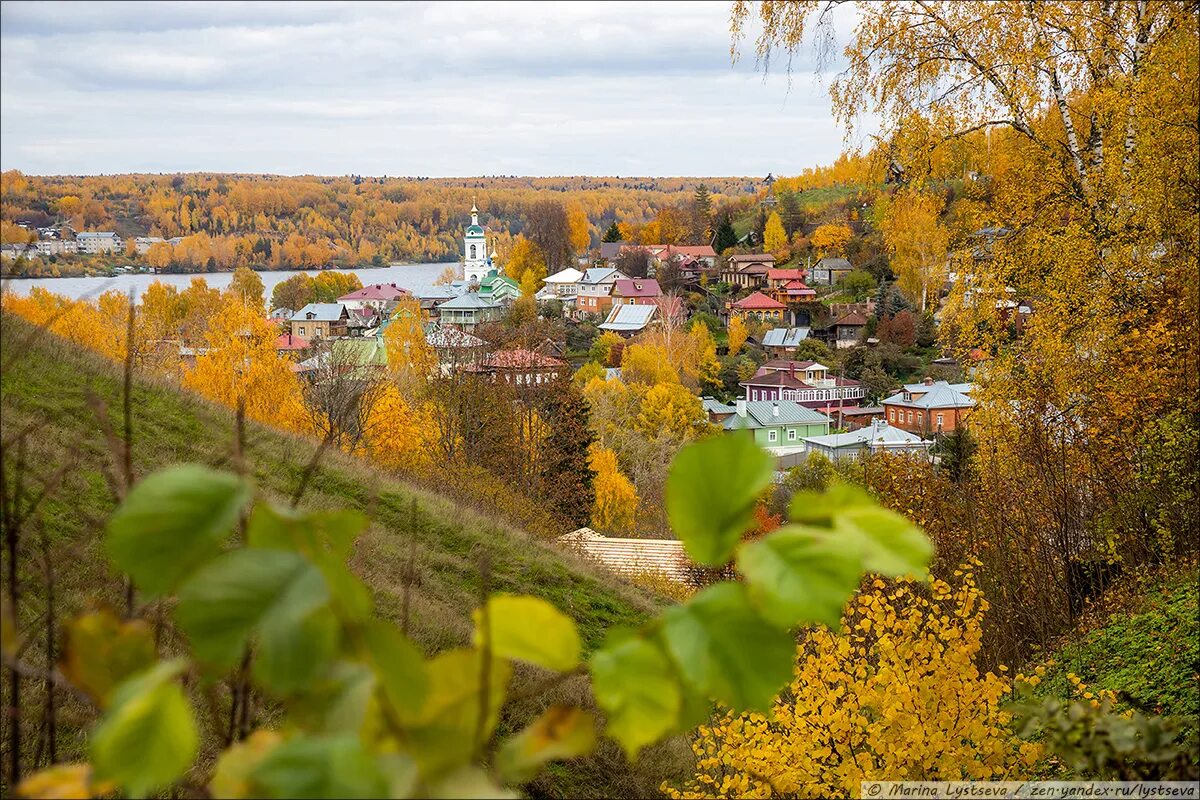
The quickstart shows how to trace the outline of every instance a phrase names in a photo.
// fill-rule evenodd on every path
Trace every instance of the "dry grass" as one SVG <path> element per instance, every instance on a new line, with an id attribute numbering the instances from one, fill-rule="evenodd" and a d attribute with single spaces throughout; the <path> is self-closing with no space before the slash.
<path id="1" fill-rule="evenodd" d="M 412 590 L 410 632 L 428 653 L 468 642 L 469 615 L 480 594 L 478 563 L 485 555 L 491 565 L 492 589 L 543 596 L 574 617 L 588 648 L 596 646 L 610 626 L 636 624 L 666 602 L 655 594 L 623 582 L 582 559 L 470 509 L 396 479 L 360 459 L 329 452 L 312 480 L 302 505 L 311 508 L 351 507 L 365 511 L 373 522 L 358 543 L 351 565 L 373 590 L 380 614 L 398 620 L 411 541 L 416 543 L 417 580 Z M 30 339 L 26 323 L 5 315 L 0 318 L 0 345 L 5 369 L 0 381 L 0 430 L 6 440 L 29 424 L 40 426 L 28 439 L 28 458 L 36 474 L 49 474 L 63 462 L 73 464 L 63 489 L 43 507 L 42 523 L 50 536 L 61 619 L 99 603 L 121 606 L 122 580 L 109 569 L 99 544 L 103 523 L 115 504 L 103 473 L 110 456 L 100 427 L 86 400 L 89 390 L 104 400 L 119 431 L 120 367 L 47 334 Z M 234 431 L 233 414 L 166 381 L 139 379 L 134 392 L 134 469 L 139 476 L 180 460 L 224 467 L 230 464 Z M 653 793 L 663 778 L 688 769 L 687 747 L 674 741 L 645 756 L 633 767 L 614 750 L 555 768 L 529 790 L 539 796 L 645 796 Z M 293 493 L 316 442 L 253 424 L 247 426 L 246 460 L 262 496 L 281 503 Z M 90 714 L 85 708 L 65 708 L 60 759 L 79 758 Z M 44 588 L 39 570 L 31 563 L 22 572 L 27 596 L 22 622 L 32 626 L 40 613 Z M 540 698 L 515 710 L 505 724 L 514 728 L 551 698 Z M 22 700 L 33 728 L 41 692 L 30 691 Z M 583 687 L 567 685 L 558 691 L 585 694 Z M 517 681 L 527 683 L 530 674 L 523 671 Z"/>

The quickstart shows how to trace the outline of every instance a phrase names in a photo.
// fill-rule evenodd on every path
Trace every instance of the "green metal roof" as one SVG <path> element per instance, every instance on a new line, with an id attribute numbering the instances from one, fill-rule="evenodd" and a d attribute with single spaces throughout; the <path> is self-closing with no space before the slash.
<path id="1" fill-rule="evenodd" d="M 466 236 L 484 236 L 484 230 L 482 226 L 476 225 L 469 225 L 466 230 Z"/>

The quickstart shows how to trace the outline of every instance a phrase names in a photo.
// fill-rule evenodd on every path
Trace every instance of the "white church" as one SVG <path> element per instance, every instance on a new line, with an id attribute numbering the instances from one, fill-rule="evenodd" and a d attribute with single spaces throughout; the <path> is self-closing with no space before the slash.
<path id="1" fill-rule="evenodd" d="M 473 203 L 471 210 L 471 225 L 466 228 L 464 239 L 463 264 L 464 270 L 464 279 L 469 282 L 481 283 L 493 269 L 499 272 L 498 267 L 494 265 L 493 261 L 497 254 L 494 247 L 489 255 L 486 231 L 479 223 L 477 206 Z"/>

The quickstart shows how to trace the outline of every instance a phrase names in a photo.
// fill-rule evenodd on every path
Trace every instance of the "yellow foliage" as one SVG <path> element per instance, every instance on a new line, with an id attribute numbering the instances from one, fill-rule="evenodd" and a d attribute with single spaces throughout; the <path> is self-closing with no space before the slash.
<path id="1" fill-rule="evenodd" d="M 1000 707 L 1013 688 L 1003 674 L 980 673 L 975 663 L 982 634 L 982 619 L 988 608 L 969 565 L 955 587 L 934 578 L 927 583 L 874 581 L 850 603 L 838 634 L 823 628 L 809 630 L 799 645 L 795 680 L 775 704 L 772 721 L 760 714 L 728 715 L 700 728 L 693 743 L 698 772 L 681 787 L 662 787 L 671 798 L 768 797 L 777 794 L 807 797 L 858 797 L 862 780 L 1003 780 L 1020 774 L 1039 757 L 1039 746 L 1017 739 L 1009 729 L 1010 715 Z"/>
<path id="2" fill-rule="evenodd" d="M 514 242 L 505 263 L 505 274 L 525 287 L 528 275 L 529 285 L 537 287 L 547 274 L 546 256 L 538 245 L 522 236 L 518 236 Z"/>
<path id="3" fill-rule="evenodd" d="M 693 435 L 698 425 L 704 421 L 705 417 L 701 400 L 681 384 L 674 382 L 656 384 L 649 389 L 642 398 L 636 420 L 637 427 L 647 436 L 653 437 L 664 431 L 683 436 Z"/>
<path id="4" fill-rule="evenodd" d="M 737 356 L 749 335 L 749 332 L 743 317 L 736 315 L 730 319 L 728 327 L 728 352 L 730 356 Z"/>
<path id="5" fill-rule="evenodd" d="M 409 470 L 422 468 L 429 464 L 432 447 L 428 432 L 433 429 L 427 410 L 406 401 L 398 386 L 387 384 L 371 408 L 368 417 L 365 444 L 374 459 L 383 466 L 398 470 Z"/>
<path id="6" fill-rule="evenodd" d="M 626 383 L 652 385 L 663 383 L 679 383 L 679 374 L 673 366 L 666 350 L 661 346 L 653 344 L 632 344 L 624 347 L 621 364 L 622 378 Z"/>
<path id="7" fill-rule="evenodd" d="M 836 256 L 845 256 L 846 248 L 852 236 L 852 232 L 849 227 L 843 224 L 824 224 L 814 230 L 809 240 L 818 257 Z"/>
<path id="8" fill-rule="evenodd" d="M 589 454 L 589 465 L 595 475 L 593 485 L 595 497 L 592 518 L 593 526 L 603 530 L 616 531 L 626 531 L 632 527 L 636 518 L 638 499 L 636 489 L 626 476 L 622 474 L 618 468 L 616 455 L 612 450 L 593 444 Z"/>
<path id="9" fill-rule="evenodd" d="M 764 229 L 763 242 L 765 250 L 778 256 L 784 253 L 788 248 L 788 238 L 779 213 L 773 211 L 768 218 Z"/>
<path id="10" fill-rule="evenodd" d="M 197 356 L 195 365 L 184 373 L 182 381 L 185 386 L 229 407 L 237 407 L 239 399 L 244 399 L 246 412 L 250 418 L 282 428 L 302 432 L 308 429 L 299 381 L 292 369 L 292 362 L 279 356 L 274 347 L 276 331 L 259 312 L 232 298 L 226 300 L 210 321 L 205 337 L 205 351 Z"/>

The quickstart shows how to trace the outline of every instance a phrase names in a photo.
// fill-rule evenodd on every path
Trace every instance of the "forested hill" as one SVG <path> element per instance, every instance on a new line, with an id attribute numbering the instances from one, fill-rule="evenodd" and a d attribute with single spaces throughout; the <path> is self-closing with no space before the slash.
<path id="1" fill-rule="evenodd" d="M 28 177 L 14 170 L 4 173 L 2 184 L 4 242 L 21 242 L 28 232 L 16 223 L 36 228 L 67 221 L 76 230 L 113 230 L 128 240 L 142 235 L 169 238 L 203 235 L 213 240 L 209 246 L 218 265 L 237 255 L 240 247 L 268 265 L 323 266 L 332 259 L 353 263 L 400 260 L 421 261 L 453 260 L 461 250 L 462 231 L 469 223 L 471 205 L 477 202 L 484 222 L 502 250 L 529 225 L 547 225 L 544 205 L 550 202 L 572 216 L 578 251 L 595 244 L 614 221 L 637 225 L 653 219 L 662 208 L 687 204 L 703 184 L 716 206 L 747 207 L 764 188 L 759 177 L 509 177 L 441 178 L 280 176 L 216 174 Z"/>
<path id="2" fill-rule="evenodd" d="M 490 589 L 541 596 L 573 616 L 588 648 L 596 646 L 610 627 L 640 622 L 659 604 L 641 590 L 615 580 L 570 555 L 459 504 L 409 486 L 352 457 L 329 450 L 311 480 L 300 506 L 312 508 L 358 508 L 373 521 L 356 545 L 351 565 L 372 589 L 381 616 L 400 618 L 409 553 L 415 554 L 415 579 L 411 583 L 411 634 L 429 653 L 465 644 L 471 635 L 470 611 L 479 603 L 481 558 L 490 563 Z M 60 622 L 101 603 L 123 608 L 123 581 L 110 571 L 99 541 L 103 523 L 116 505 L 106 474 L 112 456 L 91 395 L 104 404 L 108 424 L 121 431 L 121 367 L 6 315 L 0 318 L 2 360 L 0 434 L 7 446 L 24 433 L 21 449 L 28 484 L 40 487 L 43 480 L 62 474 L 61 486 L 42 505 L 55 598 L 55 615 Z M 229 468 L 233 464 L 234 414 L 163 381 L 136 381 L 133 396 L 133 467 L 138 477 L 182 460 Z M 684 746 L 669 741 L 631 766 L 611 748 L 542 778 L 537 790 L 548 796 L 649 796 L 662 780 L 679 772 Z M 295 492 L 318 444 L 249 422 L 245 458 L 259 491 L 272 500 L 285 502 Z M 21 561 L 21 629 L 38 630 L 46 610 L 46 582 L 40 558 Z M 62 711 L 58 757 L 67 762 L 85 757 L 83 736 L 94 718 L 92 709 L 73 701 Z M 162 639 L 168 651 L 180 641 L 168 630 Z M 26 655 L 35 662 L 41 657 L 37 640 Z M 30 708 L 41 706 L 41 697 L 24 697 Z M 505 725 L 521 725 L 524 719 L 507 719 Z M 516 681 L 528 681 L 531 675 L 518 673 Z"/>

